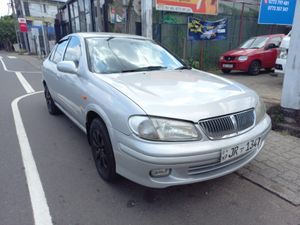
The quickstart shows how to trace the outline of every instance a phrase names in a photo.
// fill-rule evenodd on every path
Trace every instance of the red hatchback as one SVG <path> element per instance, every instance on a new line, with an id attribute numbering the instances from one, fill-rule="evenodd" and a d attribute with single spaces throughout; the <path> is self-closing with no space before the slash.
<path id="1" fill-rule="evenodd" d="M 263 68 L 267 70 L 271 70 L 275 65 L 275 63 L 279 50 L 278 48 L 284 35 L 285 34 L 275 34 L 269 35 L 255 37 L 251 38 L 244 43 L 238 48 L 227 52 L 222 55 L 219 60 L 219 68 L 225 73 L 229 73 L 233 70 L 236 70 L 248 72 L 250 74 L 255 75 L 259 74 L 261 68 Z"/>

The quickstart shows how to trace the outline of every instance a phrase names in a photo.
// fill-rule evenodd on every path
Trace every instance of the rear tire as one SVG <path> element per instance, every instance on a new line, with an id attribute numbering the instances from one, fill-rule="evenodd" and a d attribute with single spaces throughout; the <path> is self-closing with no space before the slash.
<path id="1" fill-rule="evenodd" d="M 49 114 L 53 115 L 57 115 L 61 114 L 61 113 L 60 109 L 56 106 L 49 91 L 47 87 L 47 85 L 45 85 L 44 88 L 44 93 L 47 105 L 47 107 Z"/>
<path id="2" fill-rule="evenodd" d="M 258 75 L 260 71 L 261 67 L 261 63 L 259 61 L 255 60 L 256 61 L 251 62 L 250 67 L 249 65 L 248 73 L 252 75 Z"/>
<path id="3" fill-rule="evenodd" d="M 95 118 L 91 123 L 89 127 L 89 141 L 91 146 L 92 152 L 97 170 L 100 176 L 106 181 L 111 182 L 115 180 L 117 178 L 115 160 L 114 155 L 110 139 L 107 129 L 105 125 L 99 118 Z"/>
<path id="4" fill-rule="evenodd" d="M 228 74 L 232 71 L 229 69 L 222 69 L 222 71 L 224 74 Z"/>

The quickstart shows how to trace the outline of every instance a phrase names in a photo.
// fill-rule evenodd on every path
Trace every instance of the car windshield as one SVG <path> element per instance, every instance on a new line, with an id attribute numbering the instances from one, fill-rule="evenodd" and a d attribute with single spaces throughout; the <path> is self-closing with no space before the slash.
<path id="1" fill-rule="evenodd" d="M 241 49 L 254 48 L 260 48 L 264 47 L 266 43 L 268 38 L 266 37 L 254 37 L 256 38 L 252 38 L 248 40 L 240 46 Z"/>
<path id="2" fill-rule="evenodd" d="M 109 37 L 105 38 L 99 38 L 88 38 L 86 39 L 90 64 L 90 68 L 92 72 L 101 73 L 116 73 L 140 71 L 158 70 L 167 69 L 178 69 L 189 68 L 181 62 L 174 56 L 162 47 L 159 45 L 149 40 L 138 39 L 134 38 Z"/>

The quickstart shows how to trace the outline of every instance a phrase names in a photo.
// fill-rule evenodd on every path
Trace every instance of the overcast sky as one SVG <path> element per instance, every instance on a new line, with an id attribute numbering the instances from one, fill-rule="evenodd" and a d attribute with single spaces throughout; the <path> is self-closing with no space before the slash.
<path id="1" fill-rule="evenodd" d="M 9 1 L 11 0 L 0 0 L 0 16 L 3 16 L 8 14 L 8 7 L 7 3 L 11 2 Z M 11 7 L 9 10 L 9 14 L 13 13 L 12 12 Z"/>

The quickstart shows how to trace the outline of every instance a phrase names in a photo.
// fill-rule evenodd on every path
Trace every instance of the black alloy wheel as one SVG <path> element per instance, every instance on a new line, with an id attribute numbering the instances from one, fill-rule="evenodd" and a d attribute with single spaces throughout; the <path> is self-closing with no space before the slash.
<path id="1" fill-rule="evenodd" d="M 57 115 L 61 113 L 60 109 L 56 106 L 49 91 L 47 86 L 45 84 L 44 89 L 44 93 L 47 105 L 48 112 L 52 115 Z"/>
<path id="2" fill-rule="evenodd" d="M 251 62 L 250 67 L 249 65 L 248 73 L 252 75 L 258 75 L 260 71 L 261 67 L 261 63 L 259 61 L 255 60 L 256 61 Z"/>
<path id="3" fill-rule="evenodd" d="M 98 118 L 95 118 L 91 123 L 89 130 L 89 136 L 90 140 L 89 140 L 91 147 L 93 155 L 97 170 L 100 176 L 106 181 L 114 181 L 117 176 L 116 171 L 115 160 L 113 151 L 110 139 L 106 127 L 102 121 Z"/>

